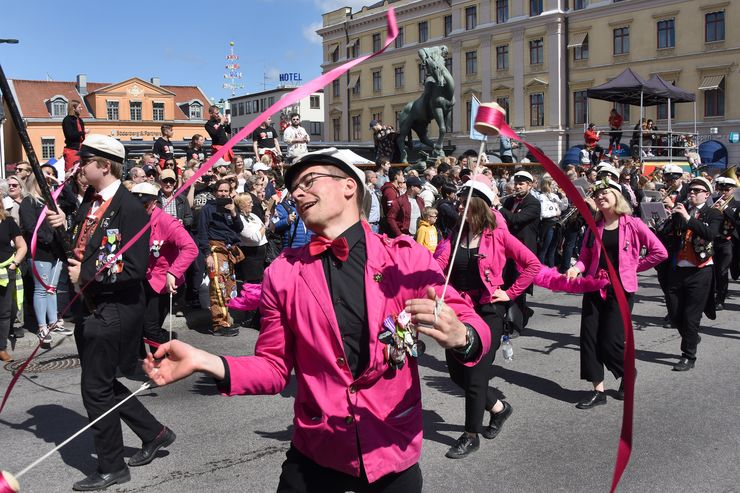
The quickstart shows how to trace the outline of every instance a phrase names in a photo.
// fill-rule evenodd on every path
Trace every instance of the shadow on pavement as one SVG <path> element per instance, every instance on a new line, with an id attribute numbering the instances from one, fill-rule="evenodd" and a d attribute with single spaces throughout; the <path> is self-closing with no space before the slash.
<path id="1" fill-rule="evenodd" d="M 680 356 L 678 353 L 674 354 L 661 352 L 640 350 L 641 349 L 636 349 L 635 356 L 637 360 L 657 364 L 669 366 L 674 366 Z"/>
<path id="2" fill-rule="evenodd" d="M 261 437 L 276 440 L 283 442 L 290 442 L 292 438 L 294 425 L 290 424 L 285 430 L 273 431 L 262 431 L 256 430 L 253 432 Z"/>
<path id="3" fill-rule="evenodd" d="M 193 385 L 190 391 L 193 394 L 201 395 L 206 396 L 211 396 L 220 395 L 215 383 L 214 379 L 210 377 L 205 375 L 201 375 L 198 379 Z"/>
<path id="4" fill-rule="evenodd" d="M 545 350 L 525 347 L 523 345 L 526 338 L 518 338 L 514 340 L 514 344 L 525 350 L 550 355 L 555 349 L 562 349 L 579 350 L 580 344 L 580 340 L 579 336 L 557 332 L 552 332 L 535 329 L 530 326 L 524 329 L 524 336 L 537 338 L 554 341 L 552 344 L 545 346 Z"/>
<path id="5" fill-rule="evenodd" d="M 720 327 L 711 327 L 701 326 L 700 333 L 716 337 L 735 339 L 740 340 L 740 331 L 722 328 Z"/>
<path id="6" fill-rule="evenodd" d="M 580 314 L 581 310 L 581 306 L 569 306 L 559 305 L 540 303 L 528 300 L 528 306 L 533 309 L 536 308 L 547 310 L 558 311 L 557 315 L 551 314 L 541 314 L 543 315 L 553 317 L 558 316 L 556 317 L 564 318 L 570 315 L 575 314 Z"/>
<path id="7" fill-rule="evenodd" d="M 447 446 L 451 446 L 455 444 L 458 435 L 464 431 L 464 425 L 447 424 L 440 415 L 436 411 L 424 409 L 422 410 L 423 420 L 423 431 L 424 439 L 430 440 Z M 462 402 L 460 413 L 463 420 L 464 408 L 464 404 Z M 448 436 L 442 432 L 453 432 L 455 436 Z"/>
<path id="8" fill-rule="evenodd" d="M 582 395 L 584 391 L 577 391 L 564 388 L 559 384 L 551 380 L 530 374 L 516 371 L 503 367 L 498 367 L 495 372 L 496 376 L 512 384 L 554 399 L 569 403 L 575 403 Z"/>

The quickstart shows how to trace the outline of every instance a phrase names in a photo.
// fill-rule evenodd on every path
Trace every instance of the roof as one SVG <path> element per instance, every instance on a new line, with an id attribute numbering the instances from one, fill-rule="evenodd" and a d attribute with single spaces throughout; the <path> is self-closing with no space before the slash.
<path id="1" fill-rule="evenodd" d="M 13 88 L 19 109 L 24 118 L 49 118 L 50 116 L 46 103 L 50 99 L 56 96 L 63 96 L 67 101 L 76 100 L 83 101 L 83 96 L 77 91 L 76 82 L 72 81 L 47 81 L 14 79 L 9 81 Z M 179 105 L 198 99 L 206 108 L 209 104 L 209 100 L 202 90 L 196 86 L 188 86 L 160 85 L 162 89 L 174 94 L 175 107 L 175 120 L 190 119 Z M 88 95 L 107 87 L 113 86 L 118 83 L 87 82 Z M 85 107 L 81 115 L 82 119 L 93 117 Z M 145 85 L 149 83 L 140 79 Z"/>

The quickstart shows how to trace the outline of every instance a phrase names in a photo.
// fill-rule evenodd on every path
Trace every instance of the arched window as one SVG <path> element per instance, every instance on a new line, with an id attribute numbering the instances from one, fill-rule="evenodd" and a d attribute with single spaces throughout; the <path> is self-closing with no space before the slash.
<path id="1" fill-rule="evenodd" d="M 60 96 L 58 96 L 53 98 L 50 102 L 50 112 L 52 117 L 64 117 L 67 115 L 68 107 L 68 103 L 66 99 Z"/>

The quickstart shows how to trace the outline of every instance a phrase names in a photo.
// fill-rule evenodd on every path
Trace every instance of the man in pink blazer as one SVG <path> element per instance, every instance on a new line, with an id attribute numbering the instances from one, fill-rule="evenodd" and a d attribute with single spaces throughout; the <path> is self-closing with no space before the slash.
<path id="1" fill-rule="evenodd" d="M 418 464 L 422 441 L 421 392 L 416 359 L 417 344 L 399 351 L 387 338 L 384 322 L 388 316 L 408 315 L 419 331 L 445 348 L 455 348 L 464 364 L 472 365 L 490 349 L 490 332 L 468 303 L 450 288 L 443 303 L 438 303 L 445 277 L 427 249 L 404 237 L 391 240 L 373 233 L 360 215 L 369 204 L 362 171 L 351 165 L 336 148 L 305 154 L 286 172 L 286 183 L 307 226 L 317 234 L 311 243 L 299 249 L 287 249 L 265 272 L 261 301 L 262 326 L 253 357 L 219 357 L 176 341 L 165 344 L 143 364 L 150 377 L 160 386 L 199 371 L 214 376 L 223 395 L 277 394 L 285 387 L 294 368 L 298 384 L 292 444 L 282 470 L 278 491 L 421 491 L 422 479 Z"/>

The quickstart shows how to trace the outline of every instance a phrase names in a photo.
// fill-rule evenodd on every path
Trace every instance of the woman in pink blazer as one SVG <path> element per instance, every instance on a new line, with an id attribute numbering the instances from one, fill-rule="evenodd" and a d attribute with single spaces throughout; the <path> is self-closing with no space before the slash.
<path id="1" fill-rule="evenodd" d="M 145 287 L 146 311 L 144 321 L 144 338 L 157 343 L 167 342 L 170 333 L 161 328 L 169 309 L 169 297 L 183 283 L 185 272 L 198 255 L 197 248 L 191 236 L 178 220 L 157 207 L 158 191 L 153 185 L 145 182 L 134 186 L 131 192 L 140 199 L 153 219 L 150 234 L 150 253 L 146 276 L 148 281 Z"/>
<path id="2" fill-rule="evenodd" d="M 652 268 L 667 258 L 667 253 L 663 245 L 642 221 L 631 216 L 631 209 L 621 193 L 621 186 L 610 178 L 597 183 L 593 196 L 597 209 L 595 220 L 608 257 L 618 273 L 631 309 L 634 294 L 637 290 L 637 273 Z M 580 409 L 589 409 L 606 403 L 604 384 L 604 365 L 612 372 L 616 378 L 622 379 L 624 372 L 624 329 L 613 286 L 609 285 L 604 292 L 590 292 L 584 294 L 582 306 L 581 331 L 581 379 L 593 383 L 593 390 L 575 406 Z M 571 280 L 579 275 L 598 277 L 608 276 L 606 262 L 592 234 L 589 230 L 585 235 L 578 262 L 565 273 Z M 623 399 L 624 382 L 621 381 L 616 399 Z M 647 248 L 647 255 L 641 259 L 640 252 L 643 247 Z"/>
<path id="3" fill-rule="evenodd" d="M 530 285 L 541 266 L 536 256 L 500 224 L 492 209 L 493 195 L 490 185 L 476 178 L 463 184 L 460 196 L 464 206 L 470 186 L 473 191 L 465 224 L 456 226 L 449 237 L 438 246 L 435 256 L 441 267 L 447 271 L 450 278 L 450 285 L 472 302 L 477 312 L 487 324 L 491 338 L 491 350 L 474 366 L 463 366 L 452 351 L 446 351 L 446 359 L 451 379 L 465 391 L 465 431 L 445 455 L 449 458 L 462 458 L 479 448 L 479 434 L 488 439 L 496 438 L 513 409 L 509 402 L 498 400 L 494 391 L 489 385 L 490 370 L 502 337 L 506 310 L 505 302 L 516 298 Z M 502 272 L 508 258 L 514 259 L 520 274 L 515 283 L 506 290 L 501 289 L 504 283 Z M 450 242 L 457 238 L 459 227 L 463 227 L 463 232 L 454 262 L 450 264 L 452 254 Z M 482 422 L 486 409 L 490 414 L 489 425 L 484 428 Z"/>

